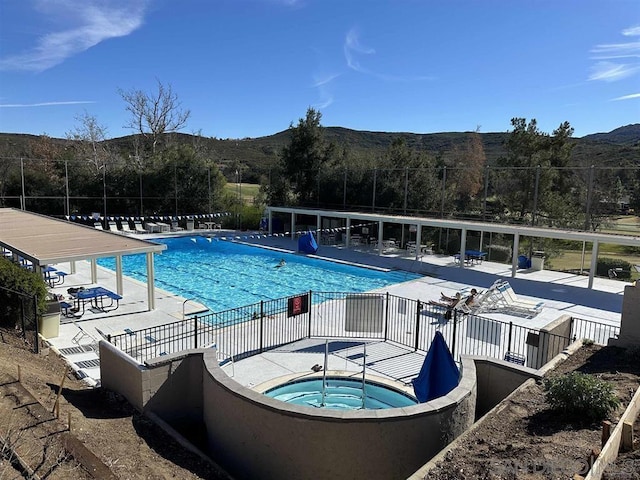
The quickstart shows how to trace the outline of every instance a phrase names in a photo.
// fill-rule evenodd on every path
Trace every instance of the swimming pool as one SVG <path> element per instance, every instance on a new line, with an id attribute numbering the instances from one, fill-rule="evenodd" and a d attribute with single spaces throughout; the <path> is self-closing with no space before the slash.
<path id="1" fill-rule="evenodd" d="M 364 292 L 418 278 L 420 275 L 404 271 L 381 271 L 312 258 L 302 255 L 285 253 L 239 243 L 202 237 L 180 237 L 153 240 L 167 245 L 167 250 L 154 257 L 155 273 L 155 282 L 158 287 L 183 297 L 196 300 L 216 312 L 273 299 L 294 295 L 311 290 L 329 292 Z M 123 274 L 142 281 L 146 281 L 146 270 L 145 255 L 123 256 Z M 98 259 L 99 265 L 115 270 L 115 258 Z M 281 259 L 285 260 L 285 266 L 277 267 Z"/>
<path id="2" fill-rule="evenodd" d="M 325 380 L 317 378 L 298 380 L 286 383 L 268 390 L 264 394 L 272 398 L 296 405 L 338 410 L 383 409 L 404 407 L 418 404 L 416 399 L 404 393 L 390 387 L 367 380 L 365 382 L 364 390 L 365 394 L 363 400 L 363 387 L 361 379 L 328 376 Z M 325 384 L 323 390 L 323 380 Z"/>

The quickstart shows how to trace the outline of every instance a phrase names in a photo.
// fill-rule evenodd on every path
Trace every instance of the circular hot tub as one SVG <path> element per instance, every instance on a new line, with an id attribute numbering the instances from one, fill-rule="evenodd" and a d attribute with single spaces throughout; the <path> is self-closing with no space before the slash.
<path id="1" fill-rule="evenodd" d="M 331 376 L 324 378 L 316 377 L 293 380 L 269 389 L 263 392 L 266 396 L 291 404 L 319 408 L 338 410 L 385 409 L 406 407 L 418 404 L 418 402 L 414 397 L 391 386 L 376 382 L 367 379 L 363 385 L 362 379 Z"/>

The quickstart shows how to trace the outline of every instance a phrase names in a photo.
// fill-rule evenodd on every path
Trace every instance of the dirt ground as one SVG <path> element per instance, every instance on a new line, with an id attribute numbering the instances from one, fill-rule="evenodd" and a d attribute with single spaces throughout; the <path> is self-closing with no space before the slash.
<path id="1" fill-rule="evenodd" d="M 548 409 L 541 381 L 505 401 L 498 411 L 492 412 L 483 424 L 475 430 L 428 473 L 425 478 L 431 480 L 472 479 L 572 479 L 575 474 L 586 475 L 593 461 L 592 452 L 598 453 L 601 447 L 602 423 L 583 424 L 580 419 L 571 419 Z M 615 425 L 626 406 L 640 385 L 640 353 L 636 351 L 631 352 L 612 347 L 584 346 L 553 370 L 551 374 L 566 373 L 576 370 L 595 375 L 613 384 L 622 405 L 609 419 Z M 634 451 L 621 455 L 616 465 L 608 469 L 605 478 L 621 480 L 638 479 L 640 470 L 640 443 Z M 634 426 L 636 434 L 639 424 L 637 420 Z"/>
<path id="2" fill-rule="evenodd" d="M 174 479 L 229 479 L 222 470 L 181 446 L 149 420 L 134 410 L 124 399 L 100 389 L 89 388 L 71 373 L 65 375 L 66 367 L 64 361 L 51 352 L 47 355 L 34 354 L 12 330 L 0 329 L 0 442 L 0 479 L 33 478 L 7 446 L 19 452 L 18 456 L 41 478 L 59 479 L 110 478 L 139 480 Z M 59 420 L 52 413 L 58 390 L 64 376 L 65 380 L 59 402 Z M 67 428 L 70 413 L 71 431 Z M 43 406 L 35 403 L 30 394 Z M 22 382 L 16 382 L 19 374 Z M 78 456 L 83 462 L 75 461 Z"/>
<path id="3" fill-rule="evenodd" d="M 0 329 L 0 479 L 26 478 L 24 468 L 10 452 L 8 446 L 15 448 L 25 462 L 36 466 L 35 473 L 50 479 L 116 478 L 121 479 L 230 479 L 221 469 L 184 448 L 116 395 L 88 387 L 67 371 L 64 361 L 53 354 L 34 354 L 14 332 Z M 574 474 L 586 474 L 593 453 L 601 448 L 601 425 L 570 420 L 548 410 L 540 382 L 536 383 L 507 402 L 442 461 L 425 478 L 432 480 L 468 479 L 550 479 L 573 478 Z M 563 373 L 575 370 L 595 374 L 613 384 L 623 406 L 609 418 L 615 423 L 640 384 L 640 352 L 631 352 L 609 347 L 585 346 L 561 364 L 554 372 Z M 640 444 L 634 451 L 621 454 L 616 464 L 608 469 L 604 478 L 620 480 L 640 479 Z M 63 376 L 64 382 L 60 399 L 59 420 L 51 414 Z M 635 432 L 637 438 L 640 421 L 636 421 Z M 67 428 L 70 413 L 71 431 Z"/>

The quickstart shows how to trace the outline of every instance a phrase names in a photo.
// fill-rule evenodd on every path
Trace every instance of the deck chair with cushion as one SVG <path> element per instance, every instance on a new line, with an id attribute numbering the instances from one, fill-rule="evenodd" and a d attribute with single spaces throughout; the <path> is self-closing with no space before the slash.
<path id="1" fill-rule="evenodd" d="M 134 221 L 135 234 L 136 233 L 148 233 L 148 230 L 143 227 L 141 222 L 139 221 Z"/>
<path id="2" fill-rule="evenodd" d="M 126 220 L 122 220 L 121 223 L 121 232 L 126 233 L 136 233 L 135 230 L 131 229 L 128 221 Z"/>
<path id="3" fill-rule="evenodd" d="M 116 232 L 119 230 L 116 221 L 110 221 L 108 222 L 109 230 L 112 232 Z"/>

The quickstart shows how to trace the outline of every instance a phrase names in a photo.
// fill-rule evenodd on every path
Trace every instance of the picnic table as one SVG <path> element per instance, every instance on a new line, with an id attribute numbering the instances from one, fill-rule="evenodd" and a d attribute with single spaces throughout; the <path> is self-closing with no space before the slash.
<path id="1" fill-rule="evenodd" d="M 80 290 L 71 293 L 73 301 L 73 305 L 66 304 L 66 311 L 71 305 L 71 311 L 74 315 L 81 316 L 85 313 L 86 304 L 90 304 L 90 308 L 94 308 L 103 312 L 114 310 L 119 307 L 119 302 L 122 298 L 122 296 L 103 287 L 99 286 Z"/>
<path id="2" fill-rule="evenodd" d="M 464 261 L 466 265 L 470 265 L 482 263 L 488 253 L 477 250 L 465 250 L 465 257 Z M 459 264 L 460 261 L 460 253 L 454 255 L 454 261 Z"/>
<path id="3" fill-rule="evenodd" d="M 44 279 L 50 287 L 54 288 L 54 286 L 63 284 L 67 273 L 58 270 L 54 267 L 50 266 L 45 266 L 42 270 L 42 274 Z"/>

